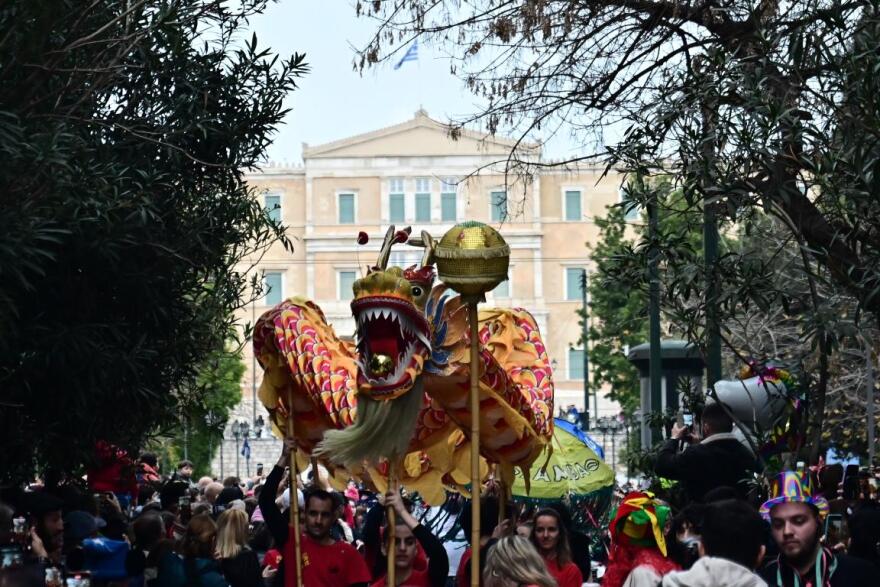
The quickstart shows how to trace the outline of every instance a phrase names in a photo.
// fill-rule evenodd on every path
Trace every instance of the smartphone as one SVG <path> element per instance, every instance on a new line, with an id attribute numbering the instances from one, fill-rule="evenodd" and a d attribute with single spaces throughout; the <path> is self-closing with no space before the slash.
<path id="1" fill-rule="evenodd" d="M 826 517 L 825 524 L 825 545 L 830 548 L 844 541 L 845 537 L 845 530 L 843 516 L 840 514 L 830 514 Z"/>
<path id="2" fill-rule="evenodd" d="M 191 503 L 189 496 L 183 496 L 179 498 L 178 507 L 179 505 L 179 515 L 180 519 L 183 524 L 187 524 L 190 520 L 192 516 Z"/>
<path id="3" fill-rule="evenodd" d="M 803 461 L 798 461 L 796 467 L 797 472 L 802 473 L 806 470 L 806 463 Z"/>
<path id="4" fill-rule="evenodd" d="M 256 466 L 256 475 L 260 477 L 263 473 L 264 467 L 263 463 L 258 463 Z"/>
<path id="5" fill-rule="evenodd" d="M 682 421 L 683 425 L 689 428 L 692 428 L 693 424 L 694 418 L 692 413 L 685 413 L 683 414 L 682 415 Z"/>
<path id="6" fill-rule="evenodd" d="M 847 465 L 844 473 L 842 495 L 843 498 L 849 500 L 857 499 L 859 494 L 859 465 Z"/>

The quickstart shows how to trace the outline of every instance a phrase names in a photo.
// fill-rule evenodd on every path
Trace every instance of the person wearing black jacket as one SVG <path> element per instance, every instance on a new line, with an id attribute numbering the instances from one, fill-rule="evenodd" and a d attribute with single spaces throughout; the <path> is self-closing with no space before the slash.
<path id="1" fill-rule="evenodd" d="M 701 441 L 690 434 L 689 429 L 676 423 L 672 428 L 671 437 L 660 449 L 654 469 L 658 476 L 682 482 L 690 502 L 703 502 L 705 494 L 715 488 L 722 486 L 733 487 L 741 498 L 746 498 L 748 493 L 748 480 L 757 467 L 756 458 L 733 433 L 733 422 L 719 402 L 706 405 L 702 413 L 702 429 L 703 437 Z M 693 444 L 682 452 L 678 450 L 680 440 Z"/>
<path id="2" fill-rule="evenodd" d="M 388 492 L 384 499 L 384 506 L 393 508 L 396 514 L 395 533 L 395 559 L 396 577 L 398 584 L 416 587 L 442 587 L 446 584 L 448 573 L 448 557 L 443 544 L 408 511 L 399 492 Z M 427 569 L 415 569 L 417 551 L 416 542 L 421 546 L 428 560 Z M 382 554 L 386 556 L 389 545 L 389 528 L 385 526 Z M 371 587 L 386 587 L 386 579 L 384 575 L 373 583 Z"/>

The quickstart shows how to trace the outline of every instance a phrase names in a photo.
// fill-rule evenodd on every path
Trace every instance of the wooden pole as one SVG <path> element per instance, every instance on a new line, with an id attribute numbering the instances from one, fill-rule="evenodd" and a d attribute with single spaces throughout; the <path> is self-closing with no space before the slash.
<path id="1" fill-rule="evenodd" d="M 480 369 L 478 313 L 478 303 L 475 299 L 468 304 L 468 309 L 470 332 L 470 388 L 471 434 L 471 496 L 472 500 L 471 565 L 471 586 L 476 587 L 480 586 L 480 498 L 481 490 L 479 461 L 480 457 L 480 421 L 479 398 L 479 383 Z"/>
<path id="2" fill-rule="evenodd" d="M 386 543 L 387 555 L 386 587 L 396 587 L 396 513 L 393 507 L 386 505 L 387 527 L 387 539 Z M 388 487 L 390 492 L 399 492 L 396 465 L 397 458 L 393 457 L 389 462 L 389 468 Z"/>
<path id="3" fill-rule="evenodd" d="M 295 445 L 289 456 L 290 524 L 293 528 L 295 561 L 292 570 L 295 574 L 297 587 L 303 586 L 301 573 L 302 565 L 302 558 L 299 521 L 299 506 L 298 501 L 296 448 Z M 287 417 L 287 430 L 288 438 L 295 441 L 295 430 L 293 404 L 293 394 L 291 389 L 288 396 Z M 291 566 L 288 561 L 287 572 L 291 572 Z"/>
<path id="4" fill-rule="evenodd" d="M 503 523 L 507 516 L 508 495 L 506 483 L 500 479 L 496 479 L 496 482 L 500 490 L 499 497 L 499 512 L 498 523 L 499 527 Z"/>

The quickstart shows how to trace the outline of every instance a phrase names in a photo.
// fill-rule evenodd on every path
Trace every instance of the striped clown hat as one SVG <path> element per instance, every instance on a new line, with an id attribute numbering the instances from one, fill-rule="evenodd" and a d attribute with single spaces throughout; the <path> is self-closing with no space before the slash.
<path id="1" fill-rule="evenodd" d="M 812 505 L 818 510 L 820 517 L 824 518 L 829 510 L 829 504 L 825 498 L 814 494 L 809 474 L 796 471 L 784 471 L 779 473 L 771 480 L 770 491 L 771 498 L 762 505 L 759 511 L 764 518 L 769 520 L 770 512 L 774 506 L 784 503 L 804 503 Z"/>

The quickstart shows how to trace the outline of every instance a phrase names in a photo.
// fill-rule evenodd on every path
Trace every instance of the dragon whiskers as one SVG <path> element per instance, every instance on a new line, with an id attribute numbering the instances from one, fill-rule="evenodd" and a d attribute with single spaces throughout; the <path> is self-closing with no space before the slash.
<path id="1" fill-rule="evenodd" d="M 382 459 L 398 459 L 404 456 L 407 452 L 423 402 L 424 393 L 421 380 L 418 378 L 412 388 L 397 399 L 387 400 L 374 400 L 363 394 L 358 394 L 357 417 L 354 424 L 342 430 L 329 430 L 324 433 L 324 438 L 315 448 L 312 455 L 326 458 L 333 462 L 346 468 L 359 466 L 365 463 L 376 466 Z"/>

